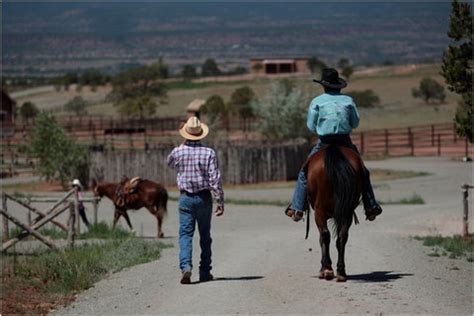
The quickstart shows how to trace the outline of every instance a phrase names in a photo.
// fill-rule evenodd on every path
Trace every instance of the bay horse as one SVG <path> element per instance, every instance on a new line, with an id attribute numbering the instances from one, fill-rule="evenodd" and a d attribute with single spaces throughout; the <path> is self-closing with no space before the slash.
<path id="1" fill-rule="evenodd" d="M 93 195 L 99 197 L 107 196 L 114 204 L 115 208 L 113 224 L 114 229 L 121 215 L 124 217 L 130 229 L 133 230 L 127 211 L 130 209 L 137 210 L 143 207 L 147 208 L 151 214 L 155 216 L 157 220 L 157 227 L 158 229 L 157 238 L 162 238 L 164 235 L 162 228 L 163 219 L 167 212 L 167 208 L 168 194 L 166 189 L 161 184 L 148 180 L 141 180 L 136 187 L 134 193 L 127 194 L 123 197 L 119 195 L 119 190 L 120 183 L 110 183 L 110 182 L 98 184 L 95 179 L 92 182 Z"/>
<path id="2" fill-rule="evenodd" d="M 328 219 L 333 218 L 334 222 L 334 232 L 337 236 L 336 245 L 338 254 L 336 281 L 345 282 L 347 278 L 344 258 L 349 229 L 354 218 L 356 225 L 358 220 L 354 210 L 359 205 L 363 186 L 363 163 L 358 153 L 347 146 L 332 145 L 323 145 L 319 151 L 307 160 L 308 201 L 315 212 L 315 221 L 320 233 L 320 243 L 322 255 L 319 279 L 333 280 L 334 276 L 329 250 L 331 236 L 327 223 Z"/>

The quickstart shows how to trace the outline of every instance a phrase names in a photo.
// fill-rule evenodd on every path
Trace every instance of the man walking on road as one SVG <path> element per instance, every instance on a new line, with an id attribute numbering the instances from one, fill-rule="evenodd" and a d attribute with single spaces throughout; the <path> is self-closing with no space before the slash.
<path id="1" fill-rule="evenodd" d="M 210 232 L 212 212 L 212 195 L 216 199 L 217 206 L 215 211 L 216 217 L 224 214 L 224 197 L 215 150 L 202 144 L 201 140 L 209 134 L 209 128 L 196 117 L 190 117 L 186 123 L 179 131 L 181 135 L 185 140 L 183 144 L 173 149 L 168 158 L 168 165 L 177 171 L 177 183 L 180 193 L 178 209 L 180 226 L 179 231 L 179 254 L 180 268 L 182 272 L 181 284 L 189 284 L 191 280 L 192 268 L 192 244 L 196 221 L 200 236 L 201 257 L 199 269 L 199 282 L 211 281 L 213 277 L 210 272 L 212 268 L 211 263 L 211 245 L 212 241 Z"/>

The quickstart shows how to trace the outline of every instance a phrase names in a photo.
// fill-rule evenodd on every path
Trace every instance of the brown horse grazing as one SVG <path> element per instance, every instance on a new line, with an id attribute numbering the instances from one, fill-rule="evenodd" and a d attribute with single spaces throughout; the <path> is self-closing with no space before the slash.
<path id="1" fill-rule="evenodd" d="M 347 278 L 345 270 L 344 254 L 348 236 L 348 232 L 354 216 L 356 225 L 358 221 L 354 210 L 359 204 L 363 181 L 363 164 L 358 154 L 348 147 L 332 145 L 325 145 L 317 153 L 310 157 L 307 166 L 308 192 L 309 203 L 315 211 L 315 220 L 320 233 L 320 243 L 322 254 L 321 266 L 319 278 L 329 280 L 334 278 L 331 259 L 329 254 L 330 234 L 327 223 L 330 218 L 334 218 L 334 232 L 337 236 L 336 246 L 338 251 L 337 274 L 336 278 L 338 282 L 345 282 Z"/>
<path id="2" fill-rule="evenodd" d="M 143 180 L 138 183 L 134 192 L 126 195 L 121 199 L 118 189 L 120 184 L 114 183 L 104 183 L 98 184 L 94 179 L 92 182 L 92 188 L 95 196 L 101 197 L 106 196 L 114 203 L 115 209 L 113 227 L 114 229 L 120 216 L 123 216 L 131 230 L 133 230 L 127 211 L 129 209 L 137 210 L 143 207 L 147 208 L 157 219 L 158 232 L 157 237 L 159 238 L 163 237 L 162 226 L 163 218 L 167 211 L 168 194 L 166 189 L 160 184 L 147 180 Z"/>

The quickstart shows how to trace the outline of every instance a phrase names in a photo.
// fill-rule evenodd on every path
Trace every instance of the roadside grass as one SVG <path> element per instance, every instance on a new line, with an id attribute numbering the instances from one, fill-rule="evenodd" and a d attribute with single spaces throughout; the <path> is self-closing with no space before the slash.
<path id="1" fill-rule="evenodd" d="M 420 205 L 425 204 L 425 202 L 423 198 L 419 195 L 417 193 L 413 193 L 413 194 L 411 197 L 407 198 L 403 198 L 399 200 L 391 201 L 393 200 L 385 201 L 379 201 L 380 204 L 385 205 L 390 205 L 394 204 L 401 205 Z"/>
<path id="2" fill-rule="evenodd" d="M 33 255 L 23 256 L 12 254 L 5 255 L 2 259 L 2 270 L 1 298 L 3 302 L 2 313 L 11 313 L 22 314 L 27 313 L 40 314 L 47 313 L 51 308 L 73 301 L 74 294 L 89 288 L 108 275 L 138 264 L 146 263 L 158 259 L 162 250 L 171 246 L 155 241 L 148 241 L 131 237 L 124 234 L 116 239 L 108 239 L 100 243 L 86 244 L 64 249 L 47 250 Z M 96 228 L 97 236 L 104 236 L 104 226 L 100 226 Z"/>
<path id="3" fill-rule="evenodd" d="M 283 207 L 288 206 L 290 200 L 275 200 L 257 199 L 259 200 L 253 199 L 240 199 L 228 198 L 226 197 L 224 202 L 227 204 L 242 205 L 263 205 Z M 382 205 L 411 205 L 424 204 L 425 202 L 420 196 L 415 193 L 412 197 L 400 199 L 401 200 L 391 200 L 386 202 L 382 201 L 377 201 Z M 178 201 L 178 197 L 170 196 L 169 199 L 173 201 Z"/>
<path id="4" fill-rule="evenodd" d="M 474 236 L 472 235 L 465 239 L 461 235 L 456 235 L 449 237 L 445 237 L 438 235 L 434 236 L 418 236 L 412 237 L 416 240 L 422 241 L 424 246 L 431 247 L 431 251 L 427 256 L 436 257 L 446 256 L 451 259 L 460 258 L 465 258 L 469 262 L 474 262 Z"/>

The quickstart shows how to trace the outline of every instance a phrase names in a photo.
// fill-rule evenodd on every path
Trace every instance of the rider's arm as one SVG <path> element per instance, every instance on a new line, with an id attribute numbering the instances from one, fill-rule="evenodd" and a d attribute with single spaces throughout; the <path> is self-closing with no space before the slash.
<path id="1" fill-rule="evenodd" d="M 219 171 L 216 154 L 212 151 L 209 158 L 208 167 L 209 184 L 212 194 L 214 197 L 218 206 L 224 206 L 224 193 L 222 187 L 220 171 Z"/>
<path id="2" fill-rule="evenodd" d="M 307 126 L 309 130 L 316 134 L 317 132 L 317 124 L 319 116 L 319 108 L 315 101 L 313 100 L 310 105 L 308 111 L 307 122 Z"/>
<path id="3" fill-rule="evenodd" d="M 350 116 L 349 121 L 352 128 L 357 128 L 359 124 L 360 118 L 357 108 L 354 102 L 352 100 L 352 103 L 350 107 Z"/>
<path id="4" fill-rule="evenodd" d="M 167 163 L 169 167 L 175 168 L 175 158 L 174 153 L 175 155 L 175 149 L 173 149 L 173 150 L 170 154 L 167 159 Z"/>

